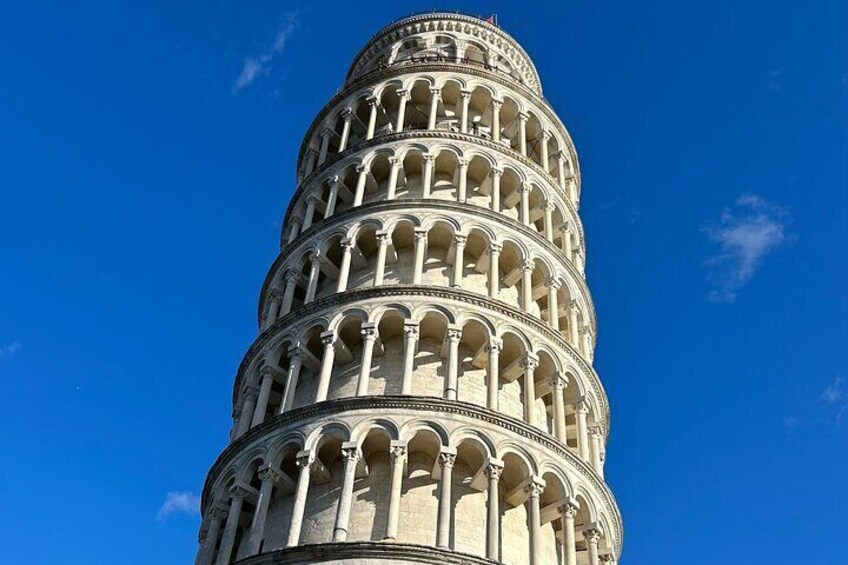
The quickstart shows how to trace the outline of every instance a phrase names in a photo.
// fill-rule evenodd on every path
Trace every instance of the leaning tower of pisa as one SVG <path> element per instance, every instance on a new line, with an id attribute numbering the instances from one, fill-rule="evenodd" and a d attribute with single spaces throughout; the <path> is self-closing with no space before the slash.
<path id="1" fill-rule="evenodd" d="M 622 519 L 603 475 L 609 420 L 607 396 L 592 366 L 596 321 L 584 274 L 586 251 L 578 208 L 581 184 L 576 152 L 567 131 L 544 97 L 534 64 L 519 44 L 494 24 L 471 16 L 439 12 L 409 16 L 379 31 L 355 57 L 341 89 L 318 114 L 304 139 L 298 161 L 297 187 L 285 217 L 280 253 L 263 283 L 258 311 L 260 332 L 237 371 L 233 393 L 234 421 L 229 444 L 209 471 L 202 497 L 202 523 L 197 561 L 200 565 L 309 563 L 594 564 L 617 562 L 622 546 Z"/>

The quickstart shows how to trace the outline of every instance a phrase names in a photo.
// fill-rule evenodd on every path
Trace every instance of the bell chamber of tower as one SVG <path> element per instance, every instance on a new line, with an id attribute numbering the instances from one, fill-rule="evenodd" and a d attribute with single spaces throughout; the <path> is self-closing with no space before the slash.
<path id="1" fill-rule="evenodd" d="M 541 81 L 528 54 L 500 28 L 476 17 L 437 12 L 404 17 L 378 32 L 355 57 L 342 88 L 318 114 L 305 137 L 298 159 L 297 188 L 285 214 L 280 251 L 262 286 L 258 309 L 259 333 L 238 368 L 233 393 L 233 425 L 229 443 L 210 469 L 203 491 L 198 565 L 310 563 L 371 564 L 402 563 L 599 565 L 618 561 L 623 539 L 621 516 L 603 475 L 610 421 L 607 395 L 592 364 L 597 322 L 585 277 L 586 248 L 579 210 L 581 183 L 576 152 L 568 132 L 542 95 Z"/>

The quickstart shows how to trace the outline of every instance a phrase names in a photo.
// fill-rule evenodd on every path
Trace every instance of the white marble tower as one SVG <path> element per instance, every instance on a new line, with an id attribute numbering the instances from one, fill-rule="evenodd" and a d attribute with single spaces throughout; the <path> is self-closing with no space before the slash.
<path id="1" fill-rule="evenodd" d="M 597 324 L 584 274 L 586 250 L 578 209 L 581 185 L 577 156 L 568 132 L 543 96 L 540 79 L 529 56 L 515 40 L 490 22 L 464 15 L 435 12 L 402 18 L 377 33 L 355 57 L 343 87 L 317 115 L 300 148 L 297 189 L 286 213 L 280 252 L 262 287 L 259 308 L 260 332 L 239 368 L 233 392 L 234 422 L 230 442 L 209 471 L 203 493 L 198 564 L 342 563 L 346 564 L 485 563 L 591 565 L 617 562 L 622 546 L 622 524 L 616 503 L 603 478 L 609 410 L 606 394 L 592 364 Z"/>

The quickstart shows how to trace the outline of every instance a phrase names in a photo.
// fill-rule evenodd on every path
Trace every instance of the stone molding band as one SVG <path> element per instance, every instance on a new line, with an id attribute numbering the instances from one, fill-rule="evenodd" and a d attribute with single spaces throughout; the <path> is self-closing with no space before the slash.
<path id="1" fill-rule="evenodd" d="M 515 160 L 524 166 L 533 168 L 541 180 L 548 184 L 548 188 L 558 192 L 562 190 L 543 169 L 529 158 L 522 155 L 495 142 L 481 138 L 472 134 L 434 130 L 407 130 L 402 132 L 386 134 L 366 140 L 341 152 L 328 157 L 326 161 L 316 167 L 311 173 L 301 180 L 292 196 L 284 216 L 283 227 L 288 224 L 291 216 L 308 185 L 339 161 L 356 152 L 398 141 L 409 140 L 436 139 L 444 139 L 467 142 L 475 146 L 481 146 L 498 152 L 505 157 Z M 581 218 L 567 195 L 562 195 L 564 204 L 577 228 L 581 242 L 585 240 Z M 486 209 L 477 206 L 476 209 Z M 579 195 L 579 182 L 577 189 Z"/>
<path id="2" fill-rule="evenodd" d="M 606 437 L 610 426 L 610 416 L 608 398 L 593 367 L 583 357 L 564 337 L 541 320 L 516 308 L 474 292 L 453 288 L 418 285 L 413 286 L 395 285 L 352 290 L 335 294 L 310 302 L 295 309 L 280 318 L 264 330 L 251 345 L 245 354 L 237 372 L 233 392 L 233 403 L 236 404 L 248 369 L 257 354 L 278 331 L 298 319 L 329 307 L 346 305 L 350 303 L 379 296 L 425 296 L 441 300 L 454 302 L 458 301 L 495 311 L 502 315 L 511 317 L 532 328 L 557 344 L 570 355 L 571 359 L 587 377 L 601 405 L 603 432 Z"/>
<path id="3" fill-rule="evenodd" d="M 391 543 L 364 541 L 339 543 L 335 542 L 299 545 L 261 554 L 238 561 L 237 565 L 298 565 L 350 559 L 359 564 L 363 559 L 373 559 L 387 562 L 436 563 L 451 565 L 491 565 L 499 562 L 474 555 L 436 547 L 405 543 Z"/>
<path id="4" fill-rule="evenodd" d="M 406 75 L 412 72 L 458 72 L 490 80 L 512 89 L 523 95 L 534 102 L 545 116 L 557 129 L 562 136 L 572 162 L 578 195 L 580 193 L 581 177 L 579 161 L 572 138 L 560 119 L 552 109 L 546 99 L 540 97 L 531 90 L 517 82 L 505 79 L 502 75 L 479 68 L 469 67 L 460 63 L 446 63 L 428 63 L 405 65 L 399 68 L 394 67 L 369 73 L 348 84 L 334 96 L 320 111 L 307 131 L 298 154 L 297 163 L 301 163 L 305 157 L 309 142 L 320 125 L 329 113 L 337 110 L 340 102 L 363 85 L 396 76 Z M 537 165 L 531 161 L 532 167 Z M 385 139 L 384 135 L 378 139 Z"/>
<path id="5" fill-rule="evenodd" d="M 495 424 L 502 429 L 519 435 L 555 453 L 567 462 L 594 486 L 597 492 L 601 493 L 607 506 L 613 513 L 616 539 L 622 540 L 621 516 L 615 499 L 605 482 L 589 463 L 583 461 L 558 439 L 525 422 L 475 404 L 426 396 L 368 396 L 330 400 L 297 408 L 269 419 L 254 427 L 231 443 L 223 450 L 209 470 L 201 497 L 204 515 L 211 487 L 228 462 L 246 445 L 276 429 L 296 422 L 359 410 L 382 411 L 393 409 L 420 411 L 425 414 L 439 413 L 459 415 Z"/>

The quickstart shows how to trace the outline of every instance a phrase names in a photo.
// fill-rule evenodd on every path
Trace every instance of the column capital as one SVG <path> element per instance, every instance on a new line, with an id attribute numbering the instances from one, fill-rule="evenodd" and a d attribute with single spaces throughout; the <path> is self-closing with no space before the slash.
<path id="1" fill-rule="evenodd" d="M 456 453 L 451 452 L 447 451 L 443 451 L 439 453 L 438 462 L 441 468 L 453 468 L 455 461 L 456 457 Z"/>
<path id="2" fill-rule="evenodd" d="M 337 333 L 333 330 L 328 330 L 320 333 L 320 338 L 322 343 L 325 347 L 334 345 L 337 339 Z"/>
<path id="3" fill-rule="evenodd" d="M 361 325 L 361 333 L 363 340 L 368 341 L 374 341 L 378 336 L 377 325 L 373 323 L 366 322 Z"/>
<path id="4" fill-rule="evenodd" d="M 491 100 L 491 104 L 492 104 L 494 108 L 500 108 L 503 104 L 505 102 L 501 99 L 496 98 L 492 98 Z"/>
<path id="5" fill-rule="evenodd" d="M 436 156 L 429 153 L 424 153 L 423 155 L 422 153 L 422 158 L 425 163 L 432 163 L 436 160 Z"/>
<path id="6" fill-rule="evenodd" d="M 491 336 L 489 340 L 487 347 L 488 351 L 500 351 L 503 347 L 503 340 L 497 337 Z"/>
<path id="7" fill-rule="evenodd" d="M 599 540 L 602 534 L 600 530 L 596 528 L 591 528 L 583 530 L 583 534 L 586 539 L 590 543 L 597 543 Z"/>
<path id="8" fill-rule="evenodd" d="M 440 95 L 441 91 L 441 88 L 437 87 L 430 87 L 429 90 L 430 94 L 433 95 Z"/>
<path id="9" fill-rule="evenodd" d="M 577 315 L 580 311 L 580 310 L 579 306 L 576 300 L 572 300 L 567 304 L 567 308 L 569 312 L 569 313 Z"/>
<path id="10" fill-rule="evenodd" d="M 366 101 L 370 108 L 376 107 L 379 101 L 377 97 L 373 96 L 371 96 L 366 99 Z"/>
<path id="11" fill-rule="evenodd" d="M 499 177 L 503 175 L 504 171 L 504 169 L 496 166 L 491 168 L 490 174 L 494 177 Z"/>
<path id="12" fill-rule="evenodd" d="M 560 391 L 564 390 L 567 386 L 568 382 L 568 378 L 560 372 L 556 372 L 551 378 L 551 386 L 555 389 Z"/>
<path id="13" fill-rule="evenodd" d="M 386 230 L 378 230 L 374 233 L 379 245 L 389 243 L 391 233 Z"/>
<path id="14" fill-rule="evenodd" d="M 488 479 L 494 479 L 498 481 L 500 480 L 504 467 L 504 463 L 502 460 L 489 458 L 486 464 L 484 472 Z"/>
<path id="15" fill-rule="evenodd" d="M 488 246 L 487 251 L 490 255 L 495 254 L 499 254 L 503 249 L 503 245 L 499 243 L 495 242 L 490 242 L 489 247 Z"/>
<path id="16" fill-rule="evenodd" d="M 301 275 L 299 272 L 293 269 L 288 269 L 285 274 L 285 277 L 288 282 L 299 282 Z"/>
<path id="17" fill-rule="evenodd" d="M 595 423 L 588 426 L 588 432 L 591 437 L 601 439 L 602 437 L 602 430 L 599 424 Z"/>
<path id="18" fill-rule="evenodd" d="M 358 446 L 354 445 L 347 445 L 348 442 L 341 447 L 341 454 L 345 462 L 351 462 L 355 463 L 358 462 L 361 456 L 361 452 Z"/>
<path id="19" fill-rule="evenodd" d="M 227 509 L 224 508 L 216 504 L 209 510 L 208 514 L 211 519 L 224 520 L 227 515 Z"/>
<path id="20" fill-rule="evenodd" d="M 419 323 L 412 321 L 404 321 L 404 332 L 407 337 L 413 337 L 417 340 L 419 336 Z"/>
<path id="21" fill-rule="evenodd" d="M 401 88 L 396 90 L 396 94 L 400 97 L 398 98 L 404 98 L 408 100 L 411 96 L 409 90 L 405 88 Z"/>
<path id="22" fill-rule="evenodd" d="M 351 119 L 353 115 L 353 109 L 349 107 L 345 107 L 341 112 L 341 116 L 345 119 Z"/>
<path id="23" fill-rule="evenodd" d="M 579 504 L 576 500 L 572 498 L 568 498 L 565 502 L 558 507 L 559 510 L 562 515 L 567 517 L 574 518 L 579 509 Z"/>
<path id="24" fill-rule="evenodd" d="M 553 202 L 549 200 L 544 204 L 544 210 L 548 212 L 554 212 L 556 208 Z"/>
<path id="25" fill-rule="evenodd" d="M 542 478 L 534 476 L 524 487 L 525 490 L 531 498 L 536 497 L 536 498 L 540 497 L 546 486 L 546 482 Z"/>
<path id="26" fill-rule="evenodd" d="M 607 554 L 600 555 L 599 558 L 601 562 L 608 563 L 614 563 L 615 561 L 615 557 L 614 555 L 610 553 L 605 553 Z"/>
<path id="27" fill-rule="evenodd" d="M 455 241 L 457 245 L 462 246 L 466 244 L 468 237 L 466 234 L 458 233 L 457 232 L 454 236 Z"/>
<path id="28" fill-rule="evenodd" d="M 529 259 L 522 262 L 522 270 L 531 272 L 535 269 L 535 264 L 534 260 L 530 259 Z"/>
<path id="29" fill-rule="evenodd" d="M 293 360 L 296 358 L 300 358 L 302 354 L 302 351 L 299 343 L 291 347 L 286 351 L 290 359 Z"/>
<path id="30" fill-rule="evenodd" d="M 470 99 L 471 95 L 472 95 L 472 91 L 464 89 L 460 91 L 460 95 L 462 99 Z"/>
<path id="31" fill-rule="evenodd" d="M 401 158 L 394 156 L 389 156 L 388 159 L 389 164 L 394 167 L 399 168 L 401 167 L 403 162 Z"/>
<path id="32" fill-rule="evenodd" d="M 249 494 L 249 490 L 244 486 L 240 484 L 235 484 L 231 486 L 228 492 L 231 498 L 235 499 L 238 498 L 245 498 Z"/>
<path id="33" fill-rule="evenodd" d="M 264 378 L 269 377 L 273 379 L 281 378 L 285 375 L 281 368 L 275 365 L 270 364 L 266 364 L 262 366 L 259 372 L 260 377 L 264 379 Z"/>
<path id="34" fill-rule="evenodd" d="M 562 286 L 562 282 L 554 277 L 551 277 L 546 280 L 545 285 L 549 288 L 560 289 Z"/>
<path id="35" fill-rule="evenodd" d="M 522 111 L 518 113 L 518 117 L 521 122 L 525 122 L 526 123 L 529 119 L 529 114 L 523 111 Z"/>
<path id="36" fill-rule="evenodd" d="M 470 163 L 470 160 L 465 158 L 461 158 L 457 161 L 459 169 L 467 169 Z"/>
<path id="37" fill-rule="evenodd" d="M 581 398 L 576 401 L 573 404 L 575 411 L 582 414 L 589 414 L 589 408 L 588 403 L 585 398 Z"/>
<path id="38" fill-rule="evenodd" d="M 538 367 L 539 363 L 539 357 L 531 353 L 527 353 L 523 361 L 523 365 L 526 370 L 534 370 Z"/>
<path id="39" fill-rule="evenodd" d="M 311 468 L 316 461 L 314 453 L 312 450 L 302 450 L 297 453 L 296 458 L 296 465 L 301 468 Z"/>
<path id="40" fill-rule="evenodd" d="M 348 251 L 352 249 L 355 245 L 355 241 L 354 241 L 349 238 L 344 238 L 340 241 L 340 245 L 344 250 Z"/>
<path id="41" fill-rule="evenodd" d="M 276 467 L 270 464 L 267 464 L 262 466 L 259 470 L 258 475 L 259 479 L 264 482 L 269 481 L 275 484 L 282 478 L 282 471 Z"/>
<path id="42" fill-rule="evenodd" d="M 362 173 L 367 171 L 368 167 L 364 164 L 360 164 L 355 167 L 356 172 L 362 174 Z"/>
<path id="43" fill-rule="evenodd" d="M 542 130 L 541 135 L 542 139 L 546 141 L 550 139 L 554 136 L 553 135 L 549 130 Z"/>
<path id="44" fill-rule="evenodd" d="M 405 442 L 401 442 L 393 440 L 390 445 L 389 452 L 392 461 L 400 461 L 404 460 L 407 454 L 407 446 Z"/>
<path id="45" fill-rule="evenodd" d="M 310 261 L 313 265 L 317 264 L 320 260 L 321 259 L 321 255 L 319 251 L 315 250 L 310 253 L 309 257 Z"/>
<path id="46" fill-rule="evenodd" d="M 256 401 L 259 393 L 259 389 L 252 383 L 247 385 L 243 392 L 243 396 L 245 400 L 251 398 Z"/>
<path id="47" fill-rule="evenodd" d="M 417 241 L 420 240 L 426 240 L 428 236 L 428 230 L 425 228 L 416 227 L 415 229 L 414 227 L 414 236 Z"/>
<path id="48" fill-rule="evenodd" d="M 325 126 L 321 128 L 320 133 L 322 137 L 330 135 L 332 131 L 330 127 L 325 125 Z"/>
<path id="49" fill-rule="evenodd" d="M 462 336 L 462 329 L 461 327 L 450 325 L 447 329 L 446 336 L 449 341 L 459 342 Z"/>
<path id="50" fill-rule="evenodd" d="M 559 226 L 559 230 L 564 233 L 571 233 L 572 230 L 571 223 L 567 221 L 565 222 L 564 222 Z"/>
<path id="51" fill-rule="evenodd" d="M 268 299 L 272 302 L 282 302 L 283 296 L 283 292 L 278 287 L 274 287 L 269 290 Z"/>

